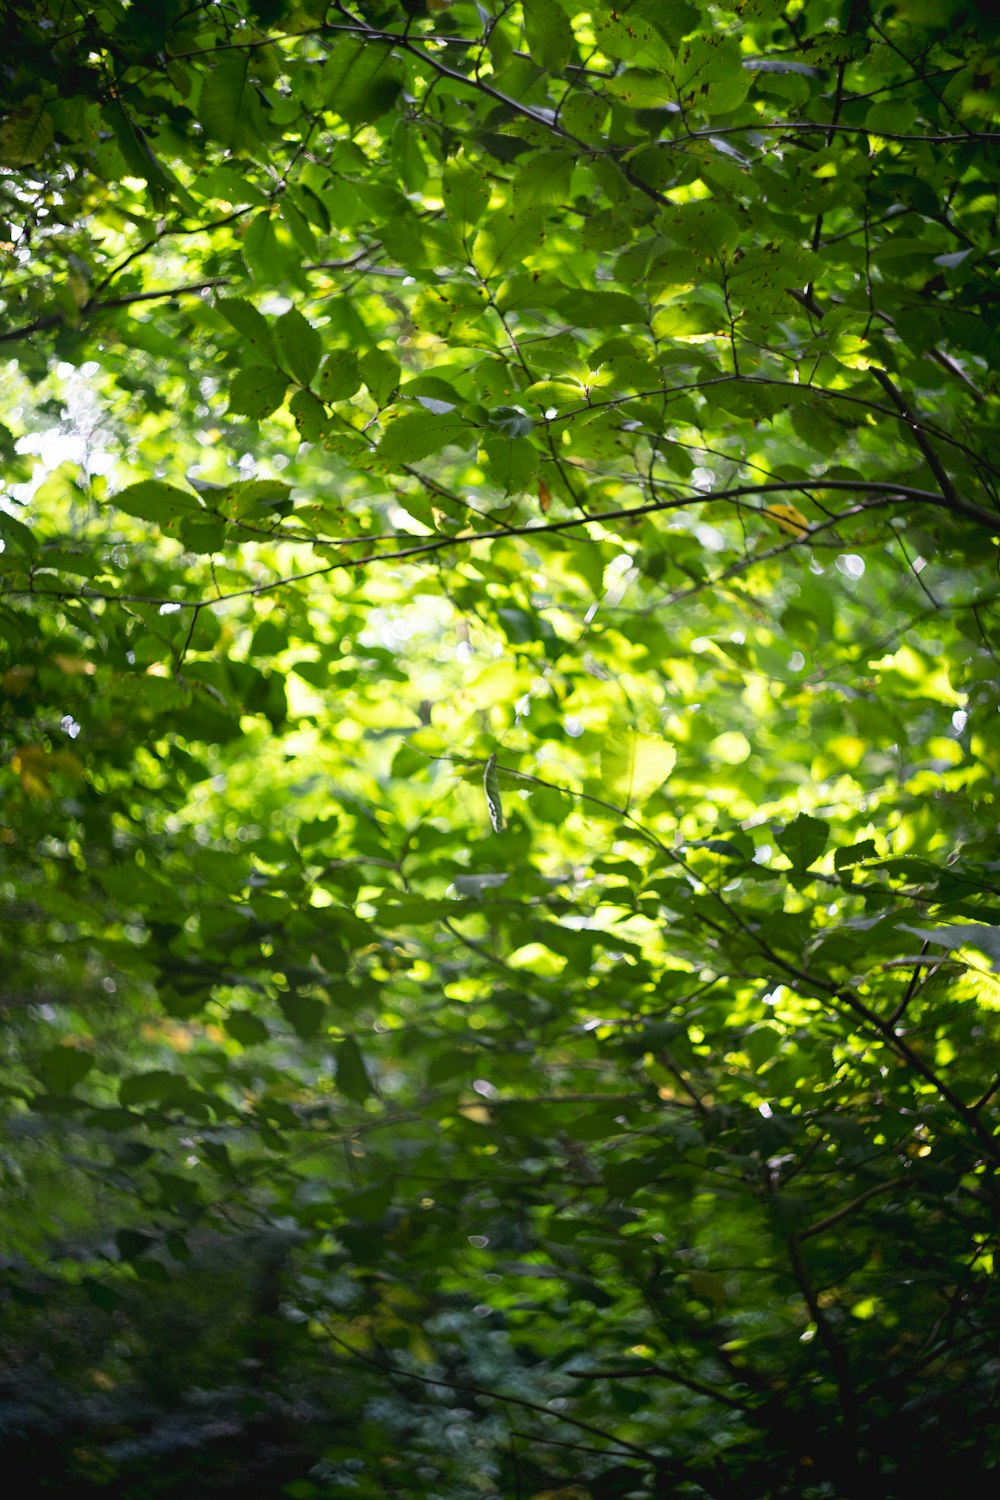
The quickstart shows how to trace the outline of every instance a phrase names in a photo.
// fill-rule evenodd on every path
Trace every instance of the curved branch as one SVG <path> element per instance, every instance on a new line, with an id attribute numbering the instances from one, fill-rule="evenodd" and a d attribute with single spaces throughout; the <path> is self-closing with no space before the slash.
<path id="1" fill-rule="evenodd" d="M 102 300 L 91 300 L 83 304 L 79 311 L 80 321 L 88 320 L 104 312 L 141 303 L 191 296 L 231 285 L 234 279 L 230 276 L 219 276 L 202 281 L 169 288 L 132 293 Z M 354 255 L 338 261 L 328 261 L 305 264 L 303 270 L 353 270 L 378 274 L 398 274 L 393 271 L 364 264 L 365 258 L 377 247 L 368 246 Z M 60 314 L 48 314 L 29 323 L 0 333 L 0 343 L 24 340 L 34 335 L 66 324 L 66 318 Z M 109 284 L 110 276 L 101 285 Z"/>
<path id="2" fill-rule="evenodd" d="M 834 489 L 883 497 L 860 509 L 899 500 L 949 507 L 943 497 L 933 492 L 876 481 L 818 480 L 797 480 L 753 485 L 659 501 L 613 511 L 574 516 L 547 523 L 497 527 L 479 532 L 464 532 L 451 537 L 436 537 L 385 553 L 368 553 L 361 557 L 340 558 L 311 569 L 206 599 L 175 599 L 125 593 L 112 593 L 84 587 L 74 591 L 16 586 L 0 592 L 11 596 L 68 599 L 94 599 L 112 603 L 168 604 L 180 609 L 195 609 L 236 599 L 260 597 L 288 586 L 339 571 L 434 554 L 459 546 L 519 536 L 528 537 L 556 534 L 585 525 L 622 520 L 629 521 L 645 516 L 720 501 L 738 501 L 753 495 Z M 793 546 L 801 545 L 846 517 L 842 513 L 806 529 L 803 534 L 735 565 L 739 571 Z M 315 545 L 347 545 L 364 542 L 371 544 L 376 537 L 341 538 L 337 543 L 317 539 Z M 1000 535 L 1000 519 L 987 517 L 991 530 Z"/>

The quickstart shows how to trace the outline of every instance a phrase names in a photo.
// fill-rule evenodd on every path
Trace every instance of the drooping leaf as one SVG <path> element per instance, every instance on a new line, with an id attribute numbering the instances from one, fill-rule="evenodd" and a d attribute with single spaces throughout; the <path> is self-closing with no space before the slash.
<path id="1" fill-rule="evenodd" d="M 403 78 L 395 59 L 389 49 L 366 46 L 362 38 L 347 36 L 340 39 L 330 55 L 325 59 L 322 71 L 322 90 L 329 107 L 349 124 L 357 126 L 379 118 L 393 108 L 403 84 Z"/>
<path id="2" fill-rule="evenodd" d="M 295 993 L 281 993 L 278 997 L 278 1002 L 283 1014 L 299 1037 L 306 1039 L 316 1036 L 321 1029 L 325 1011 L 324 1002 L 313 997 Z"/>
<path id="3" fill-rule="evenodd" d="M 479 171 L 469 163 L 462 162 L 447 166 L 442 178 L 442 191 L 447 217 L 463 240 L 477 227 L 481 220 L 490 197 L 490 186 Z"/>
<path id="4" fill-rule="evenodd" d="M 276 358 L 276 348 L 270 326 L 264 316 L 249 302 L 243 299 L 219 297 L 214 304 L 215 310 L 252 346 L 259 361 L 273 363 Z"/>
<path id="5" fill-rule="evenodd" d="M 505 825 L 499 786 L 496 755 L 492 754 L 487 760 L 484 772 L 484 787 L 489 817 L 492 829 L 496 833 L 503 832 Z"/>
<path id="6" fill-rule="evenodd" d="M 528 52 L 551 72 L 557 75 L 570 59 L 574 45 L 574 35 L 569 19 L 561 7 L 546 0 L 523 0 L 522 9 Z"/>
<path id="7" fill-rule="evenodd" d="M 360 1048 L 354 1038 L 348 1036 L 336 1047 L 336 1083 L 339 1091 L 345 1098 L 362 1104 L 374 1091 Z"/>
<path id="8" fill-rule="evenodd" d="M 361 357 L 360 364 L 362 379 L 379 407 L 389 404 L 399 384 L 400 368 L 398 361 L 386 351 L 376 347 Z"/>
<path id="9" fill-rule="evenodd" d="M 172 195 L 178 197 L 186 208 L 196 207 L 188 194 L 181 188 L 173 174 L 167 171 L 155 154 L 145 131 L 117 97 L 105 101 L 102 112 L 112 130 L 129 173 L 146 181 L 153 207 L 160 211 L 166 208 Z"/>
<path id="10" fill-rule="evenodd" d="M 30 528 L 16 516 L 0 511 L 0 539 L 8 547 L 29 557 L 37 555 L 39 548 L 39 543 Z"/>
<path id="11" fill-rule="evenodd" d="M 279 359 L 286 370 L 303 385 L 309 385 L 317 372 L 322 354 L 322 342 L 319 334 L 297 309 L 291 308 L 276 320 L 273 327 L 274 337 Z"/>
<path id="12" fill-rule="evenodd" d="M 900 924 L 901 928 L 928 942 L 953 950 L 965 947 L 972 948 L 986 955 L 990 960 L 991 972 L 1000 973 L 1000 926 L 977 922 L 973 923 L 953 923 L 935 928 L 919 927 L 907 924 Z"/>
<path id="13" fill-rule="evenodd" d="M 302 259 L 300 251 L 284 226 L 269 210 L 262 210 L 252 219 L 244 231 L 241 244 L 243 257 L 255 281 L 265 287 L 290 283 L 296 285 L 302 281 Z"/>
<path id="14" fill-rule="evenodd" d="M 198 116 L 207 133 L 227 146 L 242 152 L 260 150 L 267 131 L 266 120 L 258 89 L 252 74 L 253 52 L 249 47 L 225 52 L 204 77 L 199 97 Z"/>

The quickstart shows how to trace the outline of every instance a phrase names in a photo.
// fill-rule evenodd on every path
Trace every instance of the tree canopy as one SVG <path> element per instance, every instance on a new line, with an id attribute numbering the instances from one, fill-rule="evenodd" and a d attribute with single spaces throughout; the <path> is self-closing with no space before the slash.
<path id="1" fill-rule="evenodd" d="M 939 1496 L 964 1495 L 999 1463 L 996 1281 L 1000 971 L 997 263 L 1000 56 L 989 8 L 956 0 L 479 0 L 7 1 L 0 24 L 0 418 L 0 889 L 3 899 L 3 1300 L 0 1451 L 33 1495 L 407 1500 L 908 1499 L 933 1471 Z"/>

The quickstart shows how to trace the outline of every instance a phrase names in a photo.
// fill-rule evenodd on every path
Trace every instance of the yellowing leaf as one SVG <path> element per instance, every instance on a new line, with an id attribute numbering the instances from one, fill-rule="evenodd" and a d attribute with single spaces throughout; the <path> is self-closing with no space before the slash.
<path id="1" fill-rule="evenodd" d="M 23 788 L 29 795 L 45 798 L 52 796 L 51 774 L 61 772 L 78 779 L 83 773 L 83 763 L 74 752 L 66 750 L 48 751 L 40 746 L 25 746 L 12 757 L 11 766 L 19 777 Z"/>
<path id="2" fill-rule="evenodd" d="M 51 660 L 64 674 L 74 676 L 82 675 L 91 676 L 95 674 L 97 668 L 93 663 L 82 658 L 76 657 L 61 653 L 54 653 Z"/>
<path id="3" fill-rule="evenodd" d="M 805 516 L 793 505 L 780 502 L 764 507 L 764 514 L 774 521 L 780 529 L 792 535 L 803 536 L 808 533 L 809 524 Z"/>
<path id="4" fill-rule="evenodd" d="M 531 1496 L 529 1500 L 592 1500 L 592 1492 L 578 1485 L 551 1490 L 540 1491 Z"/>
<path id="5" fill-rule="evenodd" d="M 710 1302 L 716 1309 L 725 1302 L 725 1286 L 723 1278 L 717 1273 L 705 1270 L 695 1269 L 687 1272 L 687 1278 L 693 1292 L 698 1298 Z"/>
<path id="6" fill-rule="evenodd" d="M 4 693 L 14 696 L 22 693 L 37 673 L 34 666 L 13 666 L 7 669 L 0 680 L 0 685 Z"/>
<path id="7" fill-rule="evenodd" d="M 464 1118 L 474 1123 L 486 1125 L 490 1123 L 492 1117 L 490 1112 L 485 1106 L 477 1104 L 459 1105 L 458 1113 Z"/>

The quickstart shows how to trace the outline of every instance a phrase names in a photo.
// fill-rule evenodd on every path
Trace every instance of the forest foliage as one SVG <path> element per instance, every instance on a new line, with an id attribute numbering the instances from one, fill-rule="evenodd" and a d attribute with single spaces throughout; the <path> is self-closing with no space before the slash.
<path id="1" fill-rule="evenodd" d="M 996 1282 L 1000 972 L 997 263 L 1000 61 L 990 9 L 956 0 L 592 0 L 420 1 L 8 0 L 0 20 L 0 450 L 0 839 L 3 1186 L 0 1452 L 28 1495 L 393 1500 L 841 1499 L 966 1494 L 999 1464 Z"/>

